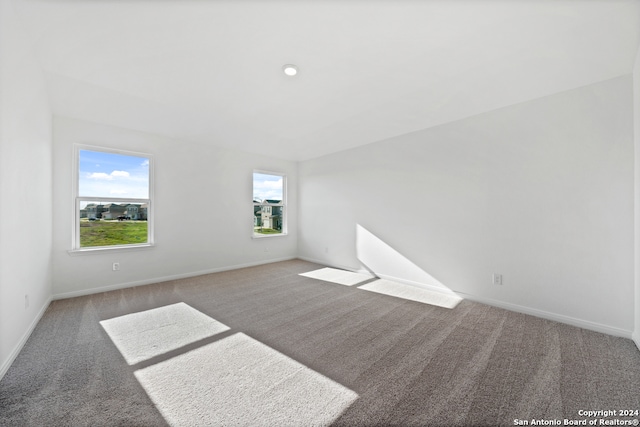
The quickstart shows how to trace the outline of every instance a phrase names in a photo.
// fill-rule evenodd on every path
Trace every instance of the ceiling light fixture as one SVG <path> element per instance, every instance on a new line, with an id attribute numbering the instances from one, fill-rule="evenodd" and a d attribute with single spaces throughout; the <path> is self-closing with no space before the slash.
<path id="1" fill-rule="evenodd" d="M 298 72 L 298 67 L 295 65 L 291 64 L 287 64 L 283 66 L 283 70 L 286 75 L 289 76 L 295 76 Z"/>

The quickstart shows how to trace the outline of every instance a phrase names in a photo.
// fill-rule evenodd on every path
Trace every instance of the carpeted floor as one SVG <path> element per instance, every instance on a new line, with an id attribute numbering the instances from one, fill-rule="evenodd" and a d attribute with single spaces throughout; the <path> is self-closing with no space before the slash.
<path id="1" fill-rule="evenodd" d="M 323 266 L 296 260 L 53 302 L 0 385 L 0 426 L 50 426 L 275 425 L 399 426 L 506 425 L 542 420 L 549 425 L 566 420 L 606 421 L 639 419 L 639 416 L 622 417 L 621 410 L 640 410 L 640 352 L 631 341 L 467 301 L 449 309 L 375 293 L 298 275 Z M 616 416 L 592 415 L 580 411 L 617 410 Z"/>

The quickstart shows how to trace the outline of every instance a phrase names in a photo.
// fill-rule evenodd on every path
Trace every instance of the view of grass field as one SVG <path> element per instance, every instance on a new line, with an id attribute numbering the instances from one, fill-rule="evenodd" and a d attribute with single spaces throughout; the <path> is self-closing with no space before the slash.
<path id="1" fill-rule="evenodd" d="M 147 235 L 148 225 L 147 221 L 133 221 L 101 220 L 91 221 L 84 219 L 80 221 L 80 247 L 88 247 L 107 246 L 131 244 L 147 243 Z"/>
<path id="2" fill-rule="evenodd" d="M 271 229 L 271 228 L 254 227 L 254 232 L 260 234 L 281 234 L 282 232 L 282 230 Z"/>

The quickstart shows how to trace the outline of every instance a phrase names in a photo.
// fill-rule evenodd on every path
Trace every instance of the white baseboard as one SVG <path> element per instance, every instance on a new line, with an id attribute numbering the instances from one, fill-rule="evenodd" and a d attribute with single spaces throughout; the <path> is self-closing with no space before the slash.
<path id="1" fill-rule="evenodd" d="M 411 281 L 381 274 L 373 273 L 378 277 L 438 292 L 447 293 L 451 292 L 465 299 L 508 310 L 538 317 L 606 334 L 631 339 L 633 340 L 640 350 L 640 332 L 633 334 L 632 331 L 601 324 L 582 319 L 575 318 L 568 316 L 510 303 L 447 289 L 440 288 L 435 286 Z M 329 263 L 325 261 L 303 257 L 299 257 L 300 259 L 331 267 L 357 272 L 369 272 L 369 271 L 348 266 L 342 266 Z"/>
<path id="2" fill-rule="evenodd" d="M 192 272 L 174 275 L 157 277 L 143 280 L 117 284 L 101 287 L 63 293 L 54 294 L 52 299 L 57 300 L 70 298 L 89 295 L 116 290 L 157 283 L 194 277 L 203 275 L 249 267 L 296 259 L 296 257 L 286 257 L 274 259 L 265 260 L 249 263 Z"/>
<path id="3" fill-rule="evenodd" d="M 390 276 L 377 274 L 378 277 L 438 292 L 447 293 L 453 292 L 463 298 L 485 304 L 566 324 L 611 335 L 632 339 L 640 350 L 640 332 L 635 334 L 631 331 L 559 314 L 479 296 L 449 290 L 426 284 L 414 282 Z M 88 295 L 115 290 L 186 278 L 266 264 L 294 259 L 299 259 L 318 264 L 360 273 L 372 273 L 364 268 L 355 268 L 351 266 L 341 265 L 307 257 L 300 256 L 274 259 L 217 268 L 181 274 L 154 278 L 71 292 L 56 294 L 51 298 L 55 300 Z M 25 342 L 37 322 L 35 321 L 25 338 Z M 4 374 L 1 369 L 0 374 Z M 43 315 L 44 311 L 39 316 Z"/>
<path id="4" fill-rule="evenodd" d="M 340 269 L 358 273 L 367 273 L 371 274 L 372 272 L 366 269 L 362 268 L 355 268 L 350 266 L 342 265 L 334 263 L 327 262 L 326 260 L 321 260 L 308 257 L 299 256 L 296 258 L 306 261 L 321 265 Z"/>
<path id="5" fill-rule="evenodd" d="M 428 284 L 417 282 L 383 274 L 376 274 L 379 278 L 392 281 L 399 283 L 404 284 L 422 289 L 428 290 L 449 295 L 458 295 L 458 293 L 448 288 L 440 287 Z"/>
<path id="6" fill-rule="evenodd" d="M 52 300 L 63 299 L 144 285 L 220 272 L 290 260 L 296 257 L 287 257 L 274 259 L 211 269 L 138 281 L 118 284 L 109 286 L 65 293 L 56 294 L 47 300 L 8 357 L 0 366 L 0 380 L 2 379 L 23 348 L 31 334 L 49 306 Z M 640 351 L 640 331 L 630 331 L 580 319 L 496 300 L 458 292 L 453 292 L 466 299 L 493 306 L 583 328 L 611 335 L 632 339 Z M 447 290 L 433 286 L 379 274 L 378 277 L 435 291 L 448 293 Z M 313 259 L 306 257 L 297 257 L 306 261 L 360 273 L 371 273 L 367 270 L 355 268 L 349 266 L 330 264 L 325 261 Z"/>
<path id="7" fill-rule="evenodd" d="M 632 331 L 605 325 L 598 323 L 550 312 L 510 303 L 458 292 L 455 293 L 462 297 L 473 301 L 501 308 L 512 311 L 530 315 L 582 328 L 610 335 L 631 339 L 632 335 Z"/>
<path id="8" fill-rule="evenodd" d="M 2 379 L 8 370 L 19 354 L 38 323 L 39 322 L 49 306 L 53 298 L 49 298 L 42 307 L 30 325 L 12 351 L 6 360 L 2 362 L 2 365 L 0 365 L 0 381 Z"/>

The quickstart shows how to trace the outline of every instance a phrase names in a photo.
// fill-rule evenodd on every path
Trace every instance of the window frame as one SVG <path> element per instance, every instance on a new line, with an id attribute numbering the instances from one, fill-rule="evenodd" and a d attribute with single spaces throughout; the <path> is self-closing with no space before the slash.
<path id="1" fill-rule="evenodd" d="M 275 204 L 269 204 L 269 206 L 277 206 L 281 207 L 282 217 L 282 233 L 268 234 L 256 233 L 255 230 L 254 225 L 252 225 L 252 238 L 257 239 L 276 237 L 280 237 L 288 235 L 288 225 L 287 202 L 287 174 L 282 172 L 269 171 L 269 170 L 254 169 L 252 172 L 252 200 L 254 200 L 253 195 L 253 190 L 254 182 L 253 175 L 257 173 L 267 175 L 277 176 L 282 178 L 282 202 Z M 254 211 L 256 206 L 261 206 L 264 204 L 254 202 L 252 203 Z M 251 224 L 254 224 L 253 219 Z"/>
<path id="2" fill-rule="evenodd" d="M 70 254 L 123 250 L 141 249 L 155 246 L 154 219 L 154 159 L 152 154 L 114 148 L 81 144 L 74 144 L 73 156 L 72 197 L 72 238 Z M 148 190 L 148 199 L 141 198 L 109 197 L 80 196 L 79 192 L 80 168 L 80 154 L 82 150 L 129 156 L 140 157 L 149 161 L 148 170 L 149 175 Z M 104 204 L 109 203 L 147 204 L 147 241 L 143 243 L 133 243 L 116 245 L 80 247 L 80 206 L 82 202 L 99 202 Z"/>

